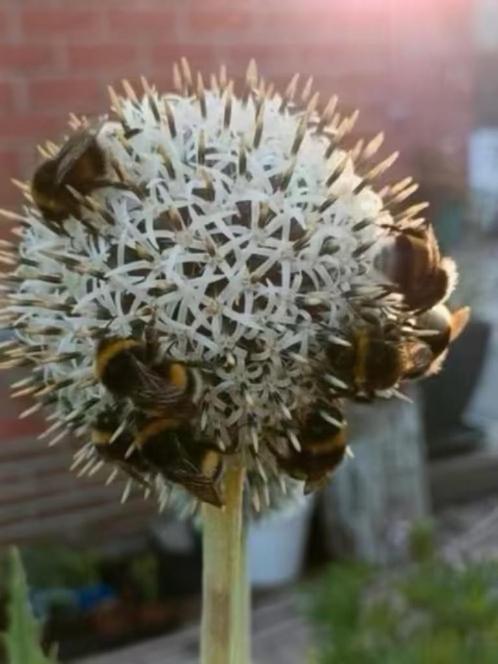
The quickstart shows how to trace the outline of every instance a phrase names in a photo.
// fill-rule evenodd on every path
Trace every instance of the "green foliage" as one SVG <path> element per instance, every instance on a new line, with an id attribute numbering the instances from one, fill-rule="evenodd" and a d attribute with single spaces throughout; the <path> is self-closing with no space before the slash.
<path id="1" fill-rule="evenodd" d="M 44 654 L 40 646 L 40 629 L 30 610 L 26 578 L 18 551 L 13 548 L 9 553 L 7 561 L 7 577 L 6 588 L 8 597 L 7 612 L 7 630 L 1 636 L 8 664 L 55 664 L 55 659 Z"/>
<path id="2" fill-rule="evenodd" d="M 433 559 L 418 564 L 400 576 L 388 579 L 364 567 L 335 565 L 312 591 L 310 615 L 316 627 L 318 646 L 313 662 L 317 664 L 425 664 L 468 664 L 475 661 L 481 664 L 496 664 L 498 660 L 498 563 L 473 563 L 462 569 L 457 569 L 444 562 Z"/>
<path id="3" fill-rule="evenodd" d="M 70 588 L 76 588 L 96 583 L 100 580 L 99 563 L 98 557 L 90 551 L 74 550 L 66 546 L 61 546 L 54 544 L 46 544 L 22 550 L 22 559 L 30 584 L 37 589 Z"/>
<path id="4" fill-rule="evenodd" d="M 434 557 L 435 553 L 434 530 L 432 522 L 425 520 L 420 520 L 411 529 L 409 537 L 409 549 L 412 560 L 419 563 L 430 560 Z"/>
<path id="5" fill-rule="evenodd" d="M 159 580 L 158 582 L 159 568 L 158 561 L 155 555 L 151 553 L 145 553 L 134 558 L 131 563 L 129 572 L 131 581 L 139 593 L 141 601 L 153 601 L 158 599 L 159 595 Z"/>

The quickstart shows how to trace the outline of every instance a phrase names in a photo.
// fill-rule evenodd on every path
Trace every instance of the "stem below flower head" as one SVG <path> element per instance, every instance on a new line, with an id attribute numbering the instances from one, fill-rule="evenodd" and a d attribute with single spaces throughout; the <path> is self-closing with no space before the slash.
<path id="1" fill-rule="evenodd" d="M 203 604 L 201 634 L 201 664 L 249 664 L 249 594 L 245 569 L 246 558 L 244 553 L 245 541 L 242 507 L 245 471 L 242 465 L 236 464 L 226 471 L 225 490 L 226 507 L 222 510 L 207 504 L 203 506 Z"/>

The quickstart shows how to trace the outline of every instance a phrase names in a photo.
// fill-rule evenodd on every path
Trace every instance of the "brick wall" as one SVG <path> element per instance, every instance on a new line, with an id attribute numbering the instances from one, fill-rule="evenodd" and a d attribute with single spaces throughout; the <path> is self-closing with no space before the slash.
<path id="1" fill-rule="evenodd" d="M 427 146 L 445 152 L 464 173 L 466 140 L 471 121 L 471 0 L 223 0 L 1 0 L 0 13 L 0 207 L 16 205 L 20 199 L 8 178 L 28 178 L 36 159 L 35 144 L 48 137 L 57 138 L 65 128 L 68 111 L 93 113 L 107 108 L 106 85 L 118 83 L 124 76 L 134 81 L 143 73 L 161 88 L 171 86 L 171 60 L 185 55 L 205 73 L 225 62 L 234 78 L 240 80 L 251 57 L 256 57 L 263 73 L 283 84 L 296 71 L 313 76 L 324 97 L 338 92 L 346 109 L 358 106 L 361 110 L 359 129 L 371 134 L 385 128 L 388 138 L 386 150 L 401 148 L 404 154 L 398 169 L 409 173 L 417 151 Z M 29 445 L 19 444 L 21 464 L 33 483 L 22 480 L 18 486 L 26 488 L 21 501 L 19 488 L 14 511 L 6 509 L 16 495 L 3 487 L 0 496 L 0 536 L 15 538 L 26 532 L 25 521 L 40 530 L 40 523 L 50 528 L 82 527 L 106 529 L 110 522 L 142 514 L 144 507 L 137 502 L 133 508 L 115 508 L 110 517 L 108 507 L 112 491 L 68 482 L 63 469 L 70 452 L 50 452 L 59 477 L 50 488 L 51 499 L 34 500 L 42 494 L 42 484 L 50 483 L 50 470 L 46 476 L 30 459 Z M 0 421 L 0 488 L 17 474 L 11 463 L 17 451 L 10 439 L 34 433 L 11 416 Z M 0 394 L 0 403 L 8 409 L 5 389 Z M 74 518 L 59 520 L 61 509 Z M 99 503 L 107 507 L 99 516 Z M 63 507 L 67 495 L 71 506 Z"/>

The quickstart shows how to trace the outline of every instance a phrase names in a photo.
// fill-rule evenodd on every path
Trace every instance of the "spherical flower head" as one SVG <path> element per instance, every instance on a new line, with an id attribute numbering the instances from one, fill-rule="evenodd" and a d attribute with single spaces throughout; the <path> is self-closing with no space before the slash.
<path id="1" fill-rule="evenodd" d="M 51 406 L 53 443 L 72 429 L 85 441 L 74 460 L 80 471 L 95 473 L 107 461 L 165 501 L 171 486 L 181 487 L 208 503 L 211 489 L 223 504 L 223 469 L 236 458 L 246 464 L 248 494 L 257 511 L 290 492 L 318 487 L 347 450 L 342 399 L 396 395 L 398 383 L 414 369 L 416 353 L 430 353 L 417 324 L 418 305 L 410 305 L 409 287 L 395 274 L 400 260 L 413 260 L 398 249 L 399 237 L 411 241 L 427 223 L 418 216 L 424 205 L 405 207 L 404 201 L 416 188 L 409 178 L 379 191 L 376 182 L 397 156 L 374 163 L 383 136 L 343 147 L 358 115 L 340 117 L 334 96 L 322 111 L 309 83 L 300 90 L 296 76 L 282 95 L 262 80 L 251 62 L 244 91 L 238 96 L 223 70 L 206 88 L 200 75 L 194 78 L 186 61 L 175 69 L 175 93 L 161 95 L 145 81 L 142 95 L 125 83 L 122 97 L 111 90 L 114 117 L 93 123 L 72 116 L 72 149 L 47 144 L 45 168 L 50 186 L 31 183 L 22 215 L 13 215 L 21 224 L 16 266 L 10 277 L 3 318 L 15 328 L 16 340 L 7 350 L 7 365 L 30 364 L 34 374 L 16 387 L 18 393 L 35 395 L 38 407 Z M 376 382 L 368 377 L 376 358 L 395 364 L 393 377 Z M 124 371 L 113 384 L 106 373 L 118 355 Z M 377 336 L 379 345 L 373 358 L 367 353 L 369 340 Z M 96 172 L 72 178 L 85 165 Z M 434 305 L 445 300 L 451 276 Z M 385 348 L 401 348 L 393 361 Z M 439 254 L 432 261 L 440 269 Z"/>

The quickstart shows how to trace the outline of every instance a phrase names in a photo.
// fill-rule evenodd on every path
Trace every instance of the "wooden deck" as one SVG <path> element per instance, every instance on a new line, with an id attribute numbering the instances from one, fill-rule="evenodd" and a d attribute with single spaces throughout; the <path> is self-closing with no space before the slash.
<path id="1" fill-rule="evenodd" d="M 297 607 L 297 597 L 290 592 L 266 601 L 253 612 L 253 664 L 304 664 L 308 659 L 311 639 L 309 629 L 303 620 Z M 199 626 L 195 625 L 170 636 L 162 637 L 108 653 L 79 660 L 74 664 L 198 664 L 198 642 Z"/>

